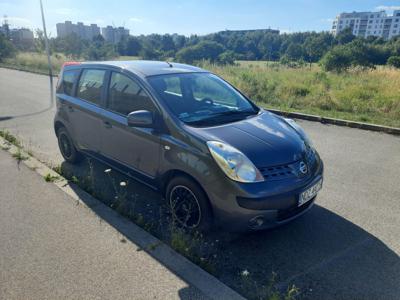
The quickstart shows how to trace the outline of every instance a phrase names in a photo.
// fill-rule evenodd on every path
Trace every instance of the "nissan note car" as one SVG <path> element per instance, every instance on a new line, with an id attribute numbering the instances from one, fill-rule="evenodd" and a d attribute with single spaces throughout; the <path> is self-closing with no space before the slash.
<path id="1" fill-rule="evenodd" d="M 67 162 L 74 163 L 85 155 L 95 158 L 162 193 L 170 207 L 175 220 L 183 227 L 205 231 L 217 225 L 232 231 L 244 231 L 266 229 L 286 223 L 301 215 L 312 207 L 323 181 L 323 162 L 302 128 L 292 120 L 281 117 L 259 107 L 238 90 L 220 77 L 200 68 L 177 63 L 148 61 L 117 61 L 113 62 L 72 62 L 64 64 L 56 89 L 57 106 L 54 127 L 61 153 Z"/>

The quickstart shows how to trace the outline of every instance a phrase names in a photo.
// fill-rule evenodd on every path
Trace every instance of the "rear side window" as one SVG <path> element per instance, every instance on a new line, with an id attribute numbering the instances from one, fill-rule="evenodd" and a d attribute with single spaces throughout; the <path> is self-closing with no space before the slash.
<path id="1" fill-rule="evenodd" d="M 62 75 L 62 79 L 58 86 L 57 91 L 57 93 L 69 95 L 71 96 L 73 92 L 73 86 L 79 70 L 66 70 L 68 71 L 64 71 Z"/>
<path id="2" fill-rule="evenodd" d="M 127 115 L 133 111 L 142 110 L 147 110 L 151 112 L 155 111 L 155 107 L 152 101 L 145 91 L 140 87 L 140 85 L 133 80 L 122 74 L 113 72 L 111 78 L 109 90 L 109 95 L 108 108 L 113 111 L 119 113 L 123 115 Z"/>
<path id="3" fill-rule="evenodd" d="M 101 93 L 103 85 L 104 80 L 104 76 L 107 71 L 101 70 L 89 69 L 85 69 L 82 74 L 79 81 L 77 96 L 82 99 L 93 103 L 100 106 L 101 98 Z"/>

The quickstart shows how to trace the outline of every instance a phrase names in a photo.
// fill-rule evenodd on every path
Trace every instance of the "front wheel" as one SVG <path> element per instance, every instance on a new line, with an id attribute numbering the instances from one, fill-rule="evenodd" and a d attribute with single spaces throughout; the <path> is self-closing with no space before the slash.
<path id="1" fill-rule="evenodd" d="M 201 231 L 204 232 L 208 231 L 212 228 L 213 219 L 211 207 L 206 194 L 197 183 L 187 177 L 179 176 L 172 179 L 169 183 L 166 190 L 166 198 L 171 209 L 173 220 L 183 227 L 188 229 Z"/>
<path id="2" fill-rule="evenodd" d="M 70 136 L 66 129 L 63 127 L 58 130 L 57 135 L 59 148 L 62 155 L 64 159 L 68 162 L 73 164 L 79 162 L 82 158 L 82 154 L 78 151 L 74 145 Z"/>

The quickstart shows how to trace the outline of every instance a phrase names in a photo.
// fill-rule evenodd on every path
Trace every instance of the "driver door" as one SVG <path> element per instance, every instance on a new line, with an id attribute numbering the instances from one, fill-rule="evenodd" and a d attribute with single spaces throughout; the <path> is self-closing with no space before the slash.
<path id="1" fill-rule="evenodd" d="M 105 134 L 102 143 L 102 149 L 103 155 L 131 168 L 140 173 L 149 177 L 155 177 L 159 167 L 160 139 L 158 132 L 155 128 L 147 128 L 131 127 L 127 125 L 127 115 L 133 111 L 144 110 L 152 112 L 154 119 L 158 114 L 158 110 L 148 94 L 137 81 L 124 74 L 117 72 L 111 72 L 110 75 L 107 96 L 107 113 L 104 119 Z"/>

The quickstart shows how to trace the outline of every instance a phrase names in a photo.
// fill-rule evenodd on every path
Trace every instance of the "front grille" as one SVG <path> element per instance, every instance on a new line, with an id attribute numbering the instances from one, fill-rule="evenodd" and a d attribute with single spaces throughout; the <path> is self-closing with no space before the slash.
<path id="1" fill-rule="evenodd" d="M 314 172 L 317 165 L 316 162 L 316 155 L 313 149 L 309 148 L 307 152 L 304 155 L 304 159 L 296 161 L 292 163 L 281 165 L 265 167 L 260 167 L 259 170 L 265 179 L 266 180 L 282 180 L 292 178 L 301 178 L 305 177 Z M 300 172 L 300 165 L 302 161 L 305 162 L 308 168 L 308 173 L 304 174 Z"/>
<path id="2" fill-rule="evenodd" d="M 288 164 L 286 165 L 282 165 L 263 168 L 260 168 L 259 170 L 266 180 L 280 180 L 289 178 L 294 177 L 296 177 L 296 173 L 294 171 L 293 164 Z"/>

